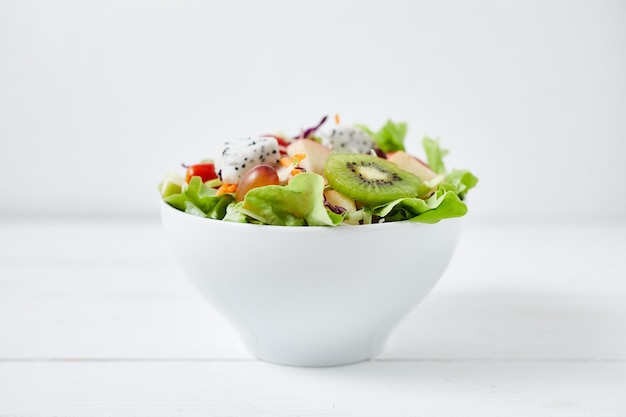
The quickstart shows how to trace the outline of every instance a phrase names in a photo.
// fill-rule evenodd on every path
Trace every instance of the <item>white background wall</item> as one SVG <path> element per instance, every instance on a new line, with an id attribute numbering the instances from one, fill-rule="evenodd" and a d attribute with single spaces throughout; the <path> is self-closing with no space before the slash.
<path id="1" fill-rule="evenodd" d="M 0 0 L 0 215 L 126 215 L 155 217 L 158 211 L 156 185 L 170 167 L 208 157 L 216 141 L 280 129 L 295 132 L 316 122 L 324 114 L 340 113 L 344 121 L 360 121 L 377 127 L 388 117 L 409 122 L 409 148 L 416 151 L 422 134 L 437 135 L 452 152 L 449 165 L 472 168 L 482 181 L 469 202 L 474 216 L 536 219 L 579 218 L 583 220 L 626 219 L 626 163 L 626 3 L 622 1 L 300 1 L 20 1 Z"/>

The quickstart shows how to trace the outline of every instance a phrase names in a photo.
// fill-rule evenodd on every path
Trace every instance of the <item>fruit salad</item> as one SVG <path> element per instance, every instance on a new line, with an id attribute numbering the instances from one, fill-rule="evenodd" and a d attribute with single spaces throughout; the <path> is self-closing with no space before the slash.
<path id="1" fill-rule="evenodd" d="M 469 190 L 476 186 L 478 179 L 467 170 L 447 170 L 442 159 L 448 152 L 441 148 L 438 140 L 426 137 L 421 141 L 425 152 L 425 160 L 406 152 L 404 142 L 407 131 L 407 123 L 396 123 L 390 120 L 377 131 L 362 125 L 344 125 L 336 115 L 333 124 L 326 116 L 316 125 L 295 136 L 271 134 L 226 141 L 219 146 L 212 158 L 193 164 L 183 166 L 186 171 L 184 177 L 178 173 L 169 173 L 159 186 L 162 199 L 172 207 L 193 215 L 224 221 L 287 226 L 326 226 L 371 224 L 406 220 L 425 223 L 436 223 L 443 219 L 464 216 L 467 212 L 465 197 Z"/>

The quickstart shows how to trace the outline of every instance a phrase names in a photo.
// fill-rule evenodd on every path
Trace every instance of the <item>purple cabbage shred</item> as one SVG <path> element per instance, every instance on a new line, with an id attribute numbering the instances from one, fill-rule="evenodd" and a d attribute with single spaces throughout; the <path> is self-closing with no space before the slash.
<path id="1" fill-rule="evenodd" d="M 319 123 L 315 126 L 307 129 L 301 134 L 295 137 L 294 138 L 294 139 L 307 138 L 312 135 L 324 124 L 328 117 L 329 116 L 324 116 Z"/>
<path id="2" fill-rule="evenodd" d="M 347 210 L 345 208 L 340 206 L 336 206 L 325 200 L 324 205 L 327 207 L 333 212 L 340 215 L 344 214 Z"/>

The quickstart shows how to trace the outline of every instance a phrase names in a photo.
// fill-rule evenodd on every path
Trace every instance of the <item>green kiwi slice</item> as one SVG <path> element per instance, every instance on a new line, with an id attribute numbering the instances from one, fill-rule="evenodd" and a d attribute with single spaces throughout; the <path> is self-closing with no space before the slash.
<path id="1" fill-rule="evenodd" d="M 422 182 L 420 178 L 413 174 L 402 170 L 394 164 L 382 158 L 365 154 L 347 154 L 331 153 L 325 162 L 324 174 L 329 184 L 337 191 L 359 202 L 372 206 L 384 204 L 399 198 L 414 197 L 418 195 Z"/>

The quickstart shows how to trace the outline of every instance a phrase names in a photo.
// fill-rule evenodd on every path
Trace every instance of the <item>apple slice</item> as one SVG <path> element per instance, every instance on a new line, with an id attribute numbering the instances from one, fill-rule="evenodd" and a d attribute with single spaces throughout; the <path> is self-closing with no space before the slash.
<path id="1" fill-rule="evenodd" d="M 327 201 L 334 206 L 343 208 L 349 212 L 353 212 L 357 210 L 355 201 L 333 189 L 328 189 L 324 191 L 324 195 Z"/>
<path id="2" fill-rule="evenodd" d="M 183 184 L 186 182 L 184 178 L 176 173 L 170 171 L 166 176 L 164 180 L 159 184 L 159 190 L 163 198 L 171 195 L 181 193 Z"/>
<path id="3" fill-rule="evenodd" d="M 387 160 L 395 164 L 400 168 L 416 175 L 425 182 L 431 181 L 437 177 L 437 174 L 421 160 L 402 151 L 398 151 L 390 155 L 389 154 Z"/>
<path id="4" fill-rule="evenodd" d="M 324 191 L 324 196 L 326 199 L 326 201 L 336 207 L 341 207 L 347 211 L 348 215 L 345 222 L 349 224 L 359 224 L 359 220 L 350 220 L 350 215 L 355 213 L 357 209 L 355 201 L 333 189 L 328 189 Z"/>
<path id="5" fill-rule="evenodd" d="M 287 146 L 287 153 L 290 157 L 294 157 L 297 154 L 306 154 L 306 158 L 300 162 L 300 166 L 303 167 L 306 171 L 316 173 L 320 175 L 323 175 L 325 161 L 330 153 L 330 150 L 317 142 L 309 139 L 299 139 L 295 140 Z"/>

